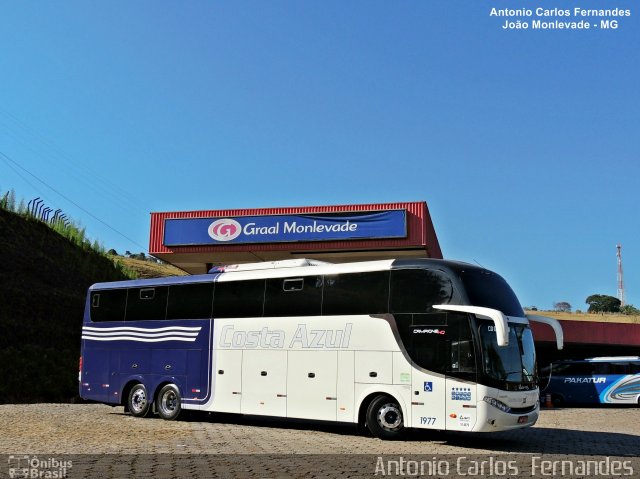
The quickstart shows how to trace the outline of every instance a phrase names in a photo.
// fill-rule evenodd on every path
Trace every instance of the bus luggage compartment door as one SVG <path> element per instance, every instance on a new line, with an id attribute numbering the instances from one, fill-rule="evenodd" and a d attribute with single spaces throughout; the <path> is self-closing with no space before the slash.
<path id="1" fill-rule="evenodd" d="M 287 395 L 287 417 L 335 421 L 337 409 L 337 351 L 289 351 L 288 356 Z"/>
<path id="2" fill-rule="evenodd" d="M 287 393 L 287 351 L 262 350 L 243 350 L 241 414 L 264 415 L 286 417 Z"/>
<path id="3" fill-rule="evenodd" d="M 243 350 L 234 350 L 218 349 L 216 352 L 216 359 L 213 380 L 214 401 L 212 409 L 217 412 L 236 413 L 240 413 L 241 409 L 242 387 L 242 374 L 243 354 Z"/>
<path id="4" fill-rule="evenodd" d="M 81 398 L 86 399 L 109 403 L 116 403 L 120 402 L 119 393 L 119 366 L 120 352 L 101 349 L 93 349 L 85 348 L 83 358 L 83 366 L 81 390 L 82 391 Z"/>

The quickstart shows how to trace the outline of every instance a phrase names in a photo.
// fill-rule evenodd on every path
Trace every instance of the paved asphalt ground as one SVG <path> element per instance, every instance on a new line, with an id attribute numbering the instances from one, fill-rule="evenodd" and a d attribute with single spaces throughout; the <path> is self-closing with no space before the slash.
<path id="1" fill-rule="evenodd" d="M 459 458 L 507 460 L 513 458 L 522 461 L 536 455 L 547 459 L 600 460 L 608 457 L 626 458 L 637 464 L 632 477 L 640 477 L 640 463 L 635 462 L 640 455 L 640 408 L 544 409 L 536 427 L 523 430 L 488 434 L 472 434 L 414 431 L 403 441 L 383 441 L 369 436 L 350 426 L 201 414 L 176 422 L 170 422 L 155 418 L 138 419 L 124 413 L 122 407 L 113 408 L 103 405 L 36 404 L 32 405 L 0 405 L 0 455 L 0 477 L 9 477 L 9 469 L 2 464 L 24 458 L 75 460 L 75 466 L 64 472 L 70 477 L 368 477 L 382 474 L 376 456 L 398 461 L 412 458 L 430 461 L 448 460 L 453 466 Z M 430 477 L 456 477 L 454 467 L 446 474 L 441 470 Z"/>

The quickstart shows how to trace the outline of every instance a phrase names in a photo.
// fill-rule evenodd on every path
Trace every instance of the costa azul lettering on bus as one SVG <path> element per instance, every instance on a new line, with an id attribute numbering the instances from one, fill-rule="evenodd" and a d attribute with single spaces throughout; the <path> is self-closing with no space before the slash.
<path id="1" fill-rule="evenodd" d="M 219 347 L 224 348 L 234 348 L 253 349 L 260 348 L 267 349 L 272 348 L 279 349 L 284 348 L 287 343 L 286 331 L 264 327 L 259 330 L 236 330 L 233 325 L 226 325 L 221 328 Z M 306 349 L 333 349 L 348 348 L 352 329 L 352 323 L 347 323 L 344 329 L 309 329 L 303 323 L 298 325 L 288 344 L 289 349 L 301 348 Z"/>
<path id="2" fill-rule="evenodd" d="M 564 383 L 587 384 L 601 384 L 606 382 L 606 377 L 568 377 L 564 379 Z"/>

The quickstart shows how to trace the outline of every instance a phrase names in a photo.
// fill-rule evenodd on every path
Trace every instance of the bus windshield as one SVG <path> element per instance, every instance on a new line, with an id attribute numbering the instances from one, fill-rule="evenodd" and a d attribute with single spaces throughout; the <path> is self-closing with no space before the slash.
<path id="1" fill-rule="evenodd" d="M 482 369 L 484 374 L 492 379 L 501 383 L 512 383 L 532 385 L 537 382 L 536 361 L 534 343 L 530 327 L 527 325 L 510 323 L 509 328 L 509 342 L 508 346 L 498 347 L 497 338 L 495 331 L 495 327 L 492 322 L 478 319 L 478 329 L 482 350 Z"/>

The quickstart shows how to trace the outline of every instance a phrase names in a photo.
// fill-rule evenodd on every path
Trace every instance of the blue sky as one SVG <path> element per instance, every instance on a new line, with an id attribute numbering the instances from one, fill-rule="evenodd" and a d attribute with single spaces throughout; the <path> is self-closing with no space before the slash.
<path id="1" fill-rule="evenodd" d="M 575 309 L 586 309 L 584 299 L 592 293 L 616 294 L 616 243 L 622 243 L 628 303 L 640 305 L 640 229 L 638 218 L 640 163 L 640 9 L 632 1 L 543 1 L 545 7 L 630 8 L 633 16 L 621 20 L 619 29 L 607 31 L 507 31 L 499 28 L 505 19 L 489 18 L 490 8 L 537 6 L 526 2 L 470 0 L 447 1 L 199 2 L 34 2 L 4 2 L 0 22 L 0 151 L 73 201 L 67 201 L 15 166 L 0 160 L 0 190 L 12 189 L 27 199 L 39 196 L 86 226 L 89 236 L 119 251 L 140 251 L 148 245 L 150 211 L 312 205 L 427 200 L 445 257 L 479 263 L 504 275 L 525 304 L 550 309 L 554 301 L 569 301 Z"/>

